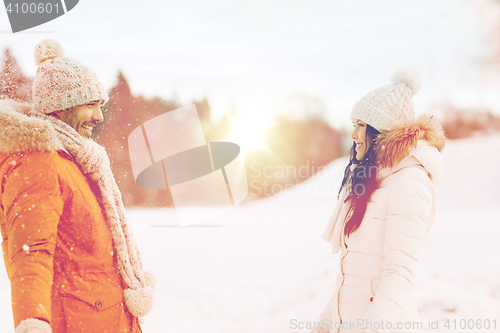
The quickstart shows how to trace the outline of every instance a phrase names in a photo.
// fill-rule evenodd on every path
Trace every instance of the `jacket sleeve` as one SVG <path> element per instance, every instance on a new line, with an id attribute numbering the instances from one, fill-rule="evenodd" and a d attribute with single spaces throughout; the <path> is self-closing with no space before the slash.
<path id="1" fill-rule="evenodd" d="M 63 210 L 63 203 L 57 171 L 51 165 L 51 153 L 30 153 L 22 157 L 14 158 L 12 162 L 15 166 L 10 171 L 4 184 L 3 203 L 6 220 L 6 228 L 8 243 L 7 247 L 8 273 L 11 283 L 12 309 L 16 328 L 23 321 L 30 318 L 36 318 L 51 323 L 51 290 L 53 279 L 53 257 L 56 245 L 57 231 L 58 224 Z"/>
<path id="2" fill-rule="evenodd" d="M 418 263 L 425 239 L 427 227 L 431 214 L 433 199 L 433 186 L 425 171 L 420 169 L 410 171 L 414 174 L 403 173 L 397 174 L 388 195 L 385 240 L 384 250 L 385 255 L 382 278 L 378 289 L 368 311 L 366 321 L 374 325 L 368 327 L 380 333 L 388 333 L 396 327 L 398 317 L 401 313 L 402 307 L 408 300 L 408 294 L 413 287 L 413 282 L 416 275 Z"/>

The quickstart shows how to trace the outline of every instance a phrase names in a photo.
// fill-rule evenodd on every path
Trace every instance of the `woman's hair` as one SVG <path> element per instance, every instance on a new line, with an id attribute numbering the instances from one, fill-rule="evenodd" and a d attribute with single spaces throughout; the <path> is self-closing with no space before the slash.
<path id="1" fill-rule="evenodd" d="M 353 233 L 358 229 L 365 214 L 368 202 L 373 192 L 379 185 L 377 178 L 377 164 L 375 150 L 377 136 L 381 133 L 371 126 L 367 124 L 366 131 L 366 141 L 370 143 L 368 149 L 365 153 L 364 157 L 360 162 L 356 158 L 356 145 L 354 142 L 349 155 L 350 161 L 345 170 L 339 194 L 345 186 L 347 186 L 348 194 L 347 198 L 350 202 L 350 206 L 347 215 L 353 213 L 345 225 L 344 231 L 345 237 Z"/>

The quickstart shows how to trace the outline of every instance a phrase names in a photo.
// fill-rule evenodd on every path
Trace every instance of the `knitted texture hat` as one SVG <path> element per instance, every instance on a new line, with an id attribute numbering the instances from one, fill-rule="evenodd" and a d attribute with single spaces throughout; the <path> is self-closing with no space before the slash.
<path id="1" fill-rule="evenodd" d="M 411 97 L 417 94 L 421 87 L 422 83 L 421 79 L 417 72 L 411 69 L 403 69 L 397 71 L 392 77 L 392 83 L 372 91 L 367 94 L 355 104 L 351 112 L 350 118 L 353 122 L 355 118 L 363 121 L 370 125 L 379 131 L 392 129 L 399 121 L 410 120 L 414 118 L 414 105 Z"/>
<path id="2" fill-rule="evenodd" d="M 108 95 L 104 88 L 93 71 L 89 68 L 77 61 L 71 58 L 64 57 L 64 50 L 60 44 L 56 41 L 51 39 L 44 39 L 35 48 L 34 56 L 35 62 L 38 66 L 37 72 L 33 84 L 33 101 L 35 109 L 39 112 L 47 114 L 56 111 L 64 110 L 72 107 L 86 104 L 96 100 L 103 100 L 105 104 L 108 100 Z"/>

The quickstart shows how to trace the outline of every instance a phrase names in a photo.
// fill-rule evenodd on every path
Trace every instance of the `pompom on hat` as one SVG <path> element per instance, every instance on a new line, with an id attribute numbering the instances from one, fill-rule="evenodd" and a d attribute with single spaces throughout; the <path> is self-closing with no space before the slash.
<path id="1" fill-rule="evenodd" d="M 410 120 L 414 118 L 414 106 L 412 97 L 418 93 L 422 84 L 421 78 L 415 70 L 411 69 L 400 69 L 392 77 L 391 84 L 382 87 L 374 90 L 367 94 L 355 104 L 351 112 L 350 117 L 351 121 L 358 119 L 363 121 L 370 125 L 379 131 L 392 129 L 399 121 Z"/>
<path id="2" fill-rule="evenodd" d="M 44 39 L 35 48 L 34 56 L 35 62 L 38 66 L 37 72 L 33 84 L 33 101 L 35 109 L 39 112 L 46 114 L 56 111 L 64 110 L 73 107 L 86 104 L 96 100 L 102 100 L 105 104 L 108 100 L 108 95 L 104 88 L 93 71 L 89 68 L 74 59 L 66 57 L 63 47 L 57 41 L 50 39 Z"/>

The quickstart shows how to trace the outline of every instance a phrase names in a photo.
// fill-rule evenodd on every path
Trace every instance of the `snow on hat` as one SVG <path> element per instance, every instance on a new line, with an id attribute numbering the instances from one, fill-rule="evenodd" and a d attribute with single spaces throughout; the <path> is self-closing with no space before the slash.
<path id="1" fill-rule="evenodd" d="M 392 77 L 392 83 L 372 91 L 367 94 L 355 104 L 351 112 L 350 117 L 352 122 L 355 118 L 365 122 L 379 131 L 392 129 L 399 121 L 413 119 L 414 115 L 414 106 L 412 97 L 418 93 L 421 87 L 422 83 L 421 79 L 417 72 L 411 69 L 400 69 Z"/>
<path id="2" fill-rule="evenodd" d="M 51 39 L 44 39 L 36 46 L 34 56 L 35 62 L 38 66 L 37 72 L 33 84 L 33 101 L 35 109 L 40 112 L 47 114 L 55 111 L 64 110 L 72 107 L 86 104 L 96 100 L 103 100 L 105 104 L 108 100 L 108 95 L 104 88 L 93 71 L 89 68 L 77 61 L 71 58 L 64 57 L 64 50 L 60 44 L 56 41 Z"/>

